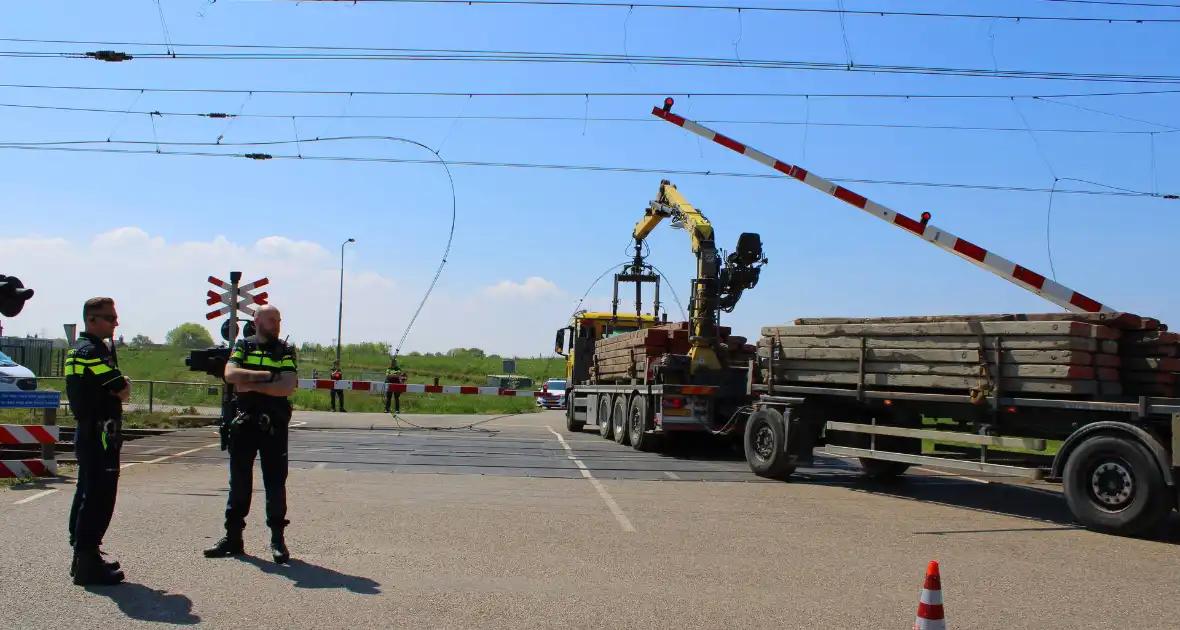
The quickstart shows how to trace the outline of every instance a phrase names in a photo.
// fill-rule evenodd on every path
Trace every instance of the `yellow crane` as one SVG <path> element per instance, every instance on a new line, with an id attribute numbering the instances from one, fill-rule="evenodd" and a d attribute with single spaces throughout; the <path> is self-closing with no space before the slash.
<path id="1" fill-rule="evenodd" d="M 662 180 L 657 198 L 650 203 L 643 218 L 634 227 L 633 236 L 637 248 L 664 219 L 671 219 L 671 227 L 688 231 L 697 263 L 696 277 L 692 281 L 688 316 L 690 321 L 690 372 L 695 375 L 701 370 L 720 371 L 723 367 L 715 348 L 718 338 L 717 324 L 719 311 L 732 312 L 744 290 L 755 286 L 759 280 L 760 266 L 769 262 L 763 255 L 760 237 L 757 233 L 742 233 L 739 237 L 736 250 L 725 258 L 723 266 L 720 252 L 716 249 L 712 224 L 699 209 L 690 204 L 670 181 Z"/>

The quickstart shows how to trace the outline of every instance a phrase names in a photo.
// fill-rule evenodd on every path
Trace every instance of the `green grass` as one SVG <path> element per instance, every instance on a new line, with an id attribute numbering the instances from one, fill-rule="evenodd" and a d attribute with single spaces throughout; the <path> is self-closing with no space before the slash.
<path id="1" fill-rule="evenodd" d="M 150 398 L 153 404 L 204 407 L 220 406 L 219 380 L 202 373 L 189 371 L 184 363 L 189 351 L 175 348 L 137 349 L 126 347 L 118 351 L 120 369 L 134 381 L 175 381 L 183 384 L 155 383 L 150 386 L 146 383 L 135 383 L 130 404 L 146 408 Z M 502 358 L 457 353 L 459 356 L 416 355 L 412 354 L 399 357 L 399 367 L 408 374 L 409 383 L 432 384 L 437 377 L 439 385 L 488 385 L 487 376 L 503 374 Z M 403 394 L 400 398 L 402 413 L 467 414 L 493 414 L 537 411 L 532 398 L 465 395 Z M 389 363 L 388 349 L 376 344 L 357 344 L 343 347 L 341 374 L 348 380 L 382 380 Z M 561 357 L 516 359 L 516 373 L 533 379 L 536 390 L 549 378 L 564 378 L 565 362 Z M 311 378 L 314 370 L 319 370 L 319 378 L 327 378 L 335 355 L 334 348 L 310 346 L 297 351 L 300 377 Z M 345 395 L 345 406 L 349 411 L 378 412 L 383 410 L 383 394 L 347 391 Z M 297 390 L 291 398 L 297 409 L 314 410 L 330 410 L 330 396 L 327 390 Z M 64 382 L 59 379 L 42 379 L 42 388 L 64 390 Z"/>
<path id="2" fill-rule="evenodd" d="M 185 410 L 181 412 L 161 412 L 131 411 L 124 414 L 123 427 L 136 429 L 147 428 L 176 428 L 188 426 L 203 426 L 208 424 L 214 419 L 207 417 L 199 421 L 187 420 L 177 420 L 178 417 L 195 415 L 195 410 Z M 43 421 L 43 410 L 13 409 L 0 409 L 0 424 L 42 425 Z M 72 415 L 59 413 L 56 422 L 58 426 L 67 427 L 73 427 L 77 425 Z"/>

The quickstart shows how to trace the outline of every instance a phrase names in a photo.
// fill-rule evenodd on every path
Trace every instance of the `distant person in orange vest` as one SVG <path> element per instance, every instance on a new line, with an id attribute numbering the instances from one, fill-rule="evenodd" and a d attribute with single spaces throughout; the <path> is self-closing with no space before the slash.
<path id="1" fill-rule="evenodd" d="M 331 409 L 334 413 L 336 410 L 336 399 L 339 398 L 340 402 L 340 412 L 345 412 L 344 403 L 343 390 L 334 388 L 330 391 L 331 401 Z M 331 379 L 334 381 L 340 381 L 342 378 L 342 374 L 339 368 L 339 361 L 333 361 L 332 368 Z"/>

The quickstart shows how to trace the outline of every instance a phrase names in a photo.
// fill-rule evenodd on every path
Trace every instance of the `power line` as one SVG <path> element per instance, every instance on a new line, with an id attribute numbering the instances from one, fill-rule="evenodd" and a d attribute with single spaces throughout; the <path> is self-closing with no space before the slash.
<path id="1" fill-rule="evenodd" d="M 399 4 L 481 5 L 488 6 L 547 6 L 564 7 L 687 10 L 784 13 L 795 14 L 841 14 L 886 17 L 979 19 L 1003 19 L 1022 21 L 1094 22 L 1103 23 L 1177 23 L 1177 19 L 1107 17 L 1097 16 L 1066 16 L 1010 14 L 958 13 L 861 9 L 851 10 L 821 8 L 702 4 L 685 4 L 640 2 L 636 3 L 590 0 L 581 2 L 568 0 L 356 0 L 357 2 Z M 310 2 L 336 2 L 340 0 L 302 0 Z"/>
<path id="2" fill-rule="evenodd" d="M 405 91 L 351 90 L 190 88 L 161 88 L 82 86 L 19 84 L 0 84 L 0 88 L 40 90 L 168 93 L 300 95 L 335 96 L 348 95 L 394 97 L 463 97 L 548 98 L 662 98 L 667 96 L 693 98 L 820 98 L 847 99 L 991 99 L 1078 98 L 1180 94 L 1180 88 L 1131 91 L 1117 91 L 1045 94 L 933 94 L 911 93 L 821 93 L 791 92 L 711 92 L 666 90 L 658 92 L 591 91 L 587 92 L 555 91 L 510 92 Z"/>
<path id="3" fill-rule="evenodd" d="M 334 141 L 350 138 L 321 138 L 313 140 L 295 140 L 229 143 L 177 143 L 150 141 L 111 141 L 99 140 L 46 143 L 26 143 L 0 142 L 0 150 L 22 150 L 135 155 L 153 155 L 197 157 L 243 158 L 257 160 L 285 160 L 430 165 L 438 166 L 440 162 L 434 160 L 348 156 L 321 156 L 189 151 L 170 151 L 110 148 L 86 148 L 78 146 L 62 146 L 72 144 L 92 144 L 115 145 L 119 144 L 165 146 L 262 146 Z M 779 179 L 784 177 L 778 174 L 725 172 L 629 167 L 447 160 L 449 166 L 493 168 L 540 169 L 548 170 L 722 177 L 757 179 Z M 1049 189 L 1026 187 L 960 183 L 949 183 L 851 178 L 827 178 L 832 182 L 843 183 L 962 189 L 1030 193 L 1048 193 Z M 1180 199 L 1180 195 L 1163 195 L 1150 192 L 1119 188 L 1084 180 L 1075 180 L 1103 187 L 1108 190 L 1056 189 L 1056 194 L 1070 194 L 1129 197 L 1152 197 L 1166 199 Z M 401 140 L 397 138 L 370 136 L 362 139 Z"/>
<path id="4" fill-rule="evenodd" d="M 1125 2 L 1114 0 L 1036 0 L 1042 2 L 1087 5 L 1131 7 L 1170 8 L 1175 8 L 1180 9 L 1180 4 L 1137 2 Z"/>
<path id="5" fill-rule="evenodd" d="M 1158 84 L 1180 84 L 1180 76 L 1064 72 L 870 64 L 853 65 L 843 62 L 732 59 L 715 57 L 645 56 L 593 53 L 446 49 L 382 48 L 340 50 L 372 50 L 378 53 L 326 54 L 322 52 L 290 53 L 145 53 L 133 55 L 103 50 L 83 53 L 61 52 L 0 51 L 0 57 L 14 57 L 116 60 L 132 59 L 149 60 L 288 61 L 422 61 L 476 63 L 544 63 L 601 65 L 644 65 L 674 67 L 736 68 L 805 71 L 863 72 L 886 74 L 986 78 Z M 279 50 L 330 50 L 326 47 L 268 46 L 257 45 L 251 47 Z M 114 42 L 104 42 L 97 45 L 111 46 L 132 45 Z M 208 44 L 201 47 L 237 47 L 242 45 L 220 45 Z M 136 45 L 160 47 L 159 43 L 141 43 Z"/>
<path id="6" fill-rule="evenodd" d="M 26 109 L 85 113 L 103 113 L 127 115 L 146 115 L 169 117 L 280 119 L 381 120 L 451 120 L 525 122 L 584 122 L 658 124 L 663 121 L 649 117 L 634 117 L 470 115 L 347 114 L 232 114 L 221 112 L 178 112 L 154 110 L 122 110 L 106 108 L 0 103 L 0 108 Z M 837 122 L 725 119 L 700 119 L 701 123 L 716 124 L 778 126 L 806 126 L 860 128 L 941 130 L 995 132 L 1018 132 L 1135 135 L 1147 135 L 1180 131 L 1180 127 L 1172 127 L 1170 131 L 1058 128 L 1037 128 L 989 126 Z M 1137 122 L 1162 126 L 1145 120 L 1131 119 Z"/>

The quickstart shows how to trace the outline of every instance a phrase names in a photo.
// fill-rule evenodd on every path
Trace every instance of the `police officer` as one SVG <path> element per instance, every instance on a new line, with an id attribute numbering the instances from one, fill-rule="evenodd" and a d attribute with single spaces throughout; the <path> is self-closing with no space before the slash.
<path id="1" fill-rule="evenodd" d="M 235 416 L 228 419 L 230 467 L 229 476 L 229 493 L 225 515 L 225 536 L 214 546 L 203 551 L 207 558 L 244 554 L 243 532 L 251 501 L 255 454 L 260 455 L 265 497 L 266 523 L 271 530 L 271 549 L 275 562 L 282 563 L 289 561 L 289 553 L 285 543 L 284 530 L 289 523 L 286 519 L 286 483 L 288 464 L 288 431 L 292 410 L 288 397 L 297 385 L 296 353 L 294 347 L 279 339 L 281 320 L 280 311 L 269 304 L 258 309 L 254 322 L 256 333 L 237 342 L 230 355 L 224 373 L 225 381 L 235 387 Z"/>
<path id="2" fill-rule="evenodd" d="M 70 539 L 74 549 L 71 573 L 75 584 L 115 584 L 125 579 L 118 562 L 104 561 L 100 546 L 112 518 L 115 506 L 120 466 L 122 406 L 130 397 L 131 383 L 119 370 L 111 352 L 103 340 L 112 337 L 119 320 L 112 298 L 99 297 L 86 300 L 83 310 L 84 330 L 70 348 L 65 363 L 66 391 L 71 411 L 76 421 L 75 453 L 79 466 L 77 485 L 69 523 Z"/>
<path id="3" fill-rule="evenodd" d="M 385 371 L 385 384 L 404 384 L 406 380 L 406 374 L 399 369 L 396 357 L 394 357 L 389 368 Z M 400 392 L 394 392 L 387 388 L 384 398 L 384 412 L 390 413 L 391 397 L 395 405 L 395 413 L 400 413 Z"/>

